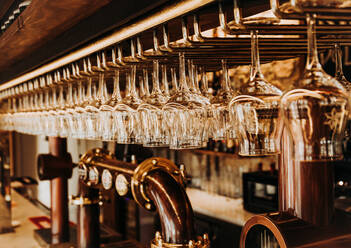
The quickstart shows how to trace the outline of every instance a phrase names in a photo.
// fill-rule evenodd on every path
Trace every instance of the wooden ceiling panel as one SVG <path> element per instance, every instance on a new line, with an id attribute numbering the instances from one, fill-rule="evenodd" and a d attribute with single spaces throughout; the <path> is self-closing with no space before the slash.
<path id="1" fill-rule="evenodd" d="M 3 17 L 9 9 L 11 6 L 15 1 L 16 0 L 3 0 L 1 1 L 0 2 L 0 19 L 4 18 Z"/>
<path id="2" fill-rule="evenodd" d="M 62 0 L 58 1 L 46 0 L 33 0 L 30 6 L 28 6 L 20 16 L 0 37 L 0 57 L 5 59 L 0 60 L 0 69 L 10 66 L 21 58 L 42 46 L 47 42 L 53 39 L 99 9 L 112 1 L 113 0 Z"/>

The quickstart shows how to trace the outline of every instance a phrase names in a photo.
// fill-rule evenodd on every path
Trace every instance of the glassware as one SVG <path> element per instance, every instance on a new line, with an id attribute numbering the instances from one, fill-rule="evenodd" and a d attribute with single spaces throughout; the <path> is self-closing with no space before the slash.
<path id="1" fill-rule="evenodd" d="M 137 109 L 142 102 L 137 93 L 136 88 L 136 66 L 132 65 L 129 72 L 126 73 L 126 94 L 122 101 L 115 106 L 114 111 L 114 120 L 117 123 L 116 128 L 116 133 L 117 143 L 127 144 L 131 144 L 142 143 L 140 131 L 140 126 L 138 114 Z"/>
<path id="2" fill-rule="evenodd" d="M 232 126 L 230 122 L 230 118 L 229 114 L 228 105 L 235 95 L 234 91 L 231 88 L 229 84 L 229 80 L 227 64 L 226 60 L 222 60 L 222 74 L 221 87 L 216 96 L 212 99 L 211 106 L 211 114 L 213 122 L 212 123 L 213 127 L 212 128 L 212 138 L 215 140 L 224 140 L 230 137 L 229 136 L 228 132 L 232 133 L 230 136 L 234 136 L 234 132 L 235 125 Z"/>
<path id="3" fill-rule="evenodd" d="M 239 91 L 239 95 L 233 98 L 229 105 L 231 119 L 238 128 L 238 134 L 240 142 L 239 154 L 243 156 L 258 156 L 276 154 L 279 152 L 279 144 L 278 140 L 279 134 L 278 121 L 278 110 L 282 91 L 276 87 L 266 82 L 260 68 L 257 31 L 251 31 L 251 73 L 249 82 L 241 87 Z"/>
<path id="4" fill-rule="evenodd" d="M 172 85 L 171 89 L 169 93 L 170 93 L 170 97 L 171 96 L 175 95 L 178 90 L 178 84 L 177 79 L 176 70 L 175 68 L 171 68 L 171 87 Z"/>
<path id="5" fill-rule="evenodd" d="M 58 105 L 57 100 L 57 85 L 54 84 L 52 79 L 52 75 L 47 75 L 46 78 L 48 88 L 47 91 L 48 96 L 47 101 L 48 106 L 47 108 L 48 114 L 47 119 L 48 117 L 47 134 L 49 136 L 58 136 L 59 131 L 57 125 L 57 120 L 56 122 L 57 116 L 57 109 Z"/>
<path id="6" fill-rule="evenodd" d="M 169 94 L 168 89 L 168 82 L 165 82 L 165 77 L 164 72 L 163 70 L 164 87 L 164 91 L 163 93 L 160 86 L 159 77 L 159 63 L 156 59 L 153 62 L 153 86 L 152 91 L 148 98 L 145 98 L 145 102 L 138 107 L 138 111 L 141 122 L 141 129 L 143 138 L 143 145 L 147 147 L 153 147 L 168 146 L 168 133 L 163 119 L 163 115 L 162 108 L 168 99 L 167 94 Z"/>
<path id="7" fill-rule="evenodd" d="M 97 106 L 96 97 L 96 93 L 97 91 L 96 86 L 96 82 L 94 82 L 92 77 L 89 77 L 88 80 L 86 91 L 86 104 L 84 110 L 84 115 L 82 116 L 85 121 L 86 130 L 85 131 L 84 138 L 94 140 L 98 138 L 98 118 L 99 106 Z M 99 77 L 99 81 L 103 78 Z"/>
<path id="8" fill-rule="evenodd" d="M 324 72 L 319 62 L 316 42 L 315 17 L 307 16 L 308 30 L 308 54 L 306 66 L 303 78 L 299 82 L 296 89 L 290 91 L 285 94 L 282 99 L 282 105 L 284 112 L 285 122 L 292 136 L 295 146 L 295 155 L 297 160 L 309 160 L 338 159 L 342 157 L 341 140 L 343 131 L 345 127 L 347 115 L 349 111 L 348 100 L 348 93 L 341 83 Z"/>
<path id="9" fill-rule="evenodd" d="M 335 68 L 335 79 L 340 82 L 349 93 L 350 96 L 351 94 L 351 82 L 348 81 L 344 75 L 342 65 L 342 51 L 339 45 L 340 44 L 335 44 L 334 48 Z"/>
<path id="10" fill-rule="evenodd" d="M 71 136 L 72 138 L 81 139 L 85 138 L 86 124 L 86 123 L 83 117 L 85 113 L 85 108 L 86 104 L 85 97 L 85 89 L 84 82 L 86 82 L 85 76 L 81 75 L 78 63 L 74 63 L 73 65 L 72 63 L 72 77 L 75 79 L 76 83 L 76 92 L 73 96 L 75 104 L 75 107 L 73 112 L 72 119 Z"/>
<path id="11" fill-rule="evenodd" d="M 66 130 L 63 130 L 65 136 L 66 135 L 68 136 L 67 137 L 72 135 L 74 131 L 74 122 L 75 110 L 77 99 L 77 93 L 76 80 L 75 82 L 73 78 L 71 78 L 71 74 L 69 69 L 67 66 L 64 71 L 64 76 L 63 81 L 67 84 L 67 88 L 64 111 L 64 119 L 63 124 L 64 124 L 63 128 Z"/>
<path id="12" fill-rule="evenodd" d="M 88 76 L 88 82 L 86 92 L 85 107 L 84 109 L 85 111 L 83 116 L 85 121 L 86 129 L 85 135 L 84 135 L 86 139 L 95 140 L 101 138 L 100 128 L 101 124 L 100 119 L 100 108 L 103 103 L 102 101 L 105 101 L 105 96 L 103 96 L 104 92 L 104 88 L 106 89 L 104 74 L 104 70 L 103 66 L 105 62 L 103 53 L 96 55 L 96 65 L 92 66 L 89 57 L 86 62 L 84 70 Z"/>
<path id="13" fill-rule="evenodd" d="M 122 98 L 120 90 L 120 72 L 119 68 L 114 70 L 113 83 L 113 91 L 110 104 L 113 107 L 111 111 L 111 125 L 109 125 L 109 127 L 111 131 L 111 140 L 117 140 L 118 136 L 118 130 L 119 128 L 124 129 L 123 122 L 121 118 L 120 113 L 115 109 L 119 107 L 117 106 L 122 103 Z"/>
<path id="14" fill-rule="evenodd" d="M 38 135 L 40 134 L 43 126 L 42 124 L 41 111 L 43 107 L 43 93 L 41 87 L 40 89 L 39 80 L 37 79 L 35 79 L 33 83 L 34 96 L 33 123 L 32 130 L 31 134 Z"/>
<path id="15" fill-rule="evenodd" d="M 65 117 L 66 113 L 65 111 L 66 107 L 65 100 L 65 93 L 64 95 L 66 85 L 64 84 L 64 80 L 61 80 L 61 76 L 59 71 L 57 71 L 54 76 L 54 81 L 58 86 L 59 90 L 58 97 L 57 118 L 56 120 L 57 122 L 56 126 L 58 127 L 58 135 L 63 138 L 68 136 L 68 126 L 67 121 Z"/>
<path id="16" fill-rule="evenodd" d="M 344 75 L 342 65 L 342 51 L 339 45 L 335 44 L 334 54 L 335 62 L 335 78 L 344 86 L 348 93 L 349 102 L 351 105 L 351 82 L 348 81 Z M 350 110 L 344 134 L 343 146 L 344 154 L 345 155 L 349 157 L 350 155 L 350 150 L 351 122 L 351 112 Z"/>
<path id="17" fill-rule="evenodd" d="M 167 73 L 167 66 L 165 65 L 161 65 L 162 79 L 162 83 L 161 87 L 162 93 L 167 99 L 168 100 L 170 98 L 169 85 Z"/>
<path id="18" fill-rule="evenodd" d="M 284 149 L 280 166 L 280 170 L 286 173 L 293 170 L 291 174 L 281 186 L 283 195 L 282 199 L 286 199 L 281 205 L 283 211 L 293 211 L 296 216 L 314 225 L 325 226 L 331 223 L 334 213 L 334 167 L 333 160 L 343 159 L 342 144 L 342 139 L 349 112 L 349 106 L 348 93 L 341 83 L 324 72 L 318 58 L 316 35 L 316 23 L 315 16 L 307 14 L 308 48 L 307 61 L 304 74 L 296 88 L 285 93 L 281 101 L 281 107 L 286 128 L 289 135 L 282 135 L 282 149 Z"/>
<path id="19" fill-rule="evenodd" d="M 191 92 L 188 86 L 186 78 L 185 63 L 184 53 L 179 53 L 179 70 L 180 78 L 178 91 L 172 96 L 170 98 L 163 108 L 163 117 L 169 133 L 169 147 L 173 149 L 198 148 L 204 146 L 205 121 L 207 117 L 207 109 L 209 101 L 206 102 L 203 97 L 196 93 Z M 193 86 L 192 91 L 196 90 Z"/>

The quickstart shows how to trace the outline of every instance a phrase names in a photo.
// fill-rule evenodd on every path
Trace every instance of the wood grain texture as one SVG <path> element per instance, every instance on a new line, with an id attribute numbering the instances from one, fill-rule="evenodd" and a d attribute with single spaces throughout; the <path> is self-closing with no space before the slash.
<path id="1" fill-rule="evenodd" d="M 2 0 L 0 4 L 0 21 L 7 12 L 11 6 L 15 1 L 16 0 Z"/>
<path id="2" fill-rule="evenodd" d="M 109 3 L 112 0 L 62 0 L 58 1 L 42 0 L 33 0 L 30 6 L 28 6 L 15 22 L 0 36 L 0 55 L 3 58 L 0 62 L 0 69 L 11 65 L 20 58 L 22 58 L 41 46 L 50 40 L 52 40 L 59 35 L 76 24 L 81 20 L 92 14 L 98 9 Z"/>

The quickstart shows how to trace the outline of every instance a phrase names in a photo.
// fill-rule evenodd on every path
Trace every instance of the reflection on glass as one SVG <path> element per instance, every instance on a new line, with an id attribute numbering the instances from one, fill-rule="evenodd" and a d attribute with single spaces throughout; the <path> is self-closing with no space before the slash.
<path id="1" fill-rule="evenodd" d="M 296 160 L 305 160 L 309 161 L 316 160 L 321 160 L 340 159 L 342 155 L 341 141 L 345 126 L 349 110 L 348 101 L 348 93 L 341 83 L 334 78 L 325 73 L 319 62 L 316 41 L 315 18 L 311 16 L 307 16 L 308 30 L 308 54 L 305 72 L 296 89 L 290 91 L 285 94 L 282 99 L 282 105 L 284 112 L 285 122 L 291 134 L 294 144 Z"/>
<path id="2" fill-rule="evenodd" d="M 279 151 L 278 132 L 278 111 L 280 100 L 282 94 L 281 90 L 266 81 L 261 71 L 259 57 L 257 31 L 251 33 L 251 37 L 252 41 L 251 46 L 251 73 L 249 82 L 241 87 L 239 90 L 240 94 L 233 98 L 229 106 L 232 121 L 238 125 L 238 134 L 240 142 L 239 154 L 245 156 L 258 156 L 275 154 Z"/>

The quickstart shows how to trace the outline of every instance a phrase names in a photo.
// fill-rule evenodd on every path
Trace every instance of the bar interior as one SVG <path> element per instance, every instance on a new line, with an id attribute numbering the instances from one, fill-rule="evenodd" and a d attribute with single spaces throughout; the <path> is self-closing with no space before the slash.
<path id="1" fill-rule="evenodd" d="M 1 0 L 0 8 L 0 247 L 85 248 L 230 248 L 274 248 L 351 247 L 351 100 L 351 0 L 132 0 L 128 1 L 108 0 Z"/>

